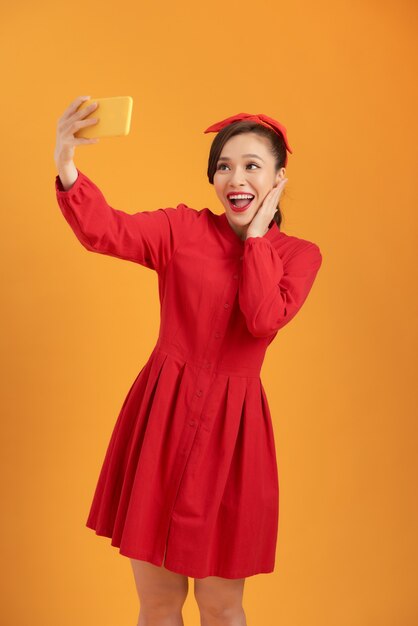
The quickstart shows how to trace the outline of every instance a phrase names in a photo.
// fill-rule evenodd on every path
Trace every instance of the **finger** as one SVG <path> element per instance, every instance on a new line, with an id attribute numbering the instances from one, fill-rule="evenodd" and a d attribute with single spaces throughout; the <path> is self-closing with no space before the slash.
<path id="1" fill-rule="evenodd" d="M 272 190 L 277 192 L 277 194 L 281 193 L 283 189 L 285 184 L 286 184 L 288 179 L 284 179 Z"/>
<path id="2" fill-rule="evenodd" d="M 81 145 L 98 143 L 99 142 L 99 138 L 75 138 L 74 141 L 74 145 Z"/>
<path id="3" fill-rule="evenodd" d="M 63 116 L 62 117 L 63 120 L 68 118 L 75 112 L 76 112 L 82 103 L 90 99 L 90 96 L 80 96 L 74 100 L 67 108 L 64 112 Z"/>
<path id="4" fill-rule="evenodd" d="M 276 186 L 271 189 L 272 193 L 280 191 L 283 187 L 285 183 L 286 183 L 288 179 L 282 179 Z"/>
<path id="5" fill-rule="evenodd" d="M 85 107 L 79 111 L 77 111 L 72 115 L 61 121 L 61 127 L 64 132 L 71 128 L 82 120 L 88 123 L 93 119 L 97 120 L 97 118 L 87 118 L 95 110 L 98 105 L 97 103 L 93 103 Z"/>
<path id="6" fill-rule="evenodd" d="M 88 125 L 96 124 L 98 122 L 98 118 L 91 118 L 84 120 L 80 120 L 74 123 L 74 124 L 72 128 L 76 130 L 72 131 L 75 132 L 79 129 L 84 127 Z"/>

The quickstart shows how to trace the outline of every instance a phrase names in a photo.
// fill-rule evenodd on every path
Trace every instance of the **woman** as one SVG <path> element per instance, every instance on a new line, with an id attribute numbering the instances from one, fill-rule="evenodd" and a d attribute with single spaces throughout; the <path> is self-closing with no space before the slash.
<path id="1" fill-rule="evenodd" d="M 85 98 L 79 97 L 70 104 L 58 121 L 55 160 L 59 174 L 55 178 L 57 201 L 66 220 L 86 250 L 136 262 L 157 272 L 161 307 L 161 322 L 158 340 L 149 358 L 128 391 L 109 442 L 86 525 L 99 535 L 111 538 L 111 544 L 131 560 L 141 606 L 139 624 L 183 624 L 181 610 L 188 591 L 188 576 L 195 577 L 195 592 L 203 625 L 246 625 L 241 596 L 246 576 L 273 571 L 278 525 L 278 479 L 275 446 L 271 417 L 260 373 L 266 350 L 280 329 L 294 317 L 306 299 L 323 259 L 316 243 L 282 233 L 279 199 L 286 183 L 287 152 L 291 152 L 284 126 L 265 115 L 239 114 L 209 127 L 205 132 L 217 132 L 209 154 L 208 176 L 225 211 L 219 215 L 206 208 L 197 210 L 186 205 L 130 214 L 111 207 L 98 187 L 73 164 L 74 146 L 98 141 L 73 137 L 82 126 L 96 123 L 98 118 L 85 120 L 96 105 L 77 110 Z"/>

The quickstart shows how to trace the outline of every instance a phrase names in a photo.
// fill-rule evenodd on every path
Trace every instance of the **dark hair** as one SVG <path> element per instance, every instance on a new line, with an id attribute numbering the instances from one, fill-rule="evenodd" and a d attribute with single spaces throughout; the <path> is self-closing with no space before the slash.
<path id="1" fill-rule="evenodd" d="M 226 142 L 233 136 L 244 133 L 252 132 L 268 139 L 270 150 L 275 160 L 275 169 L 277 173 L 281 167 L 285 167 L 286 151 L 286 147 L 283 138 L 274 131 L 262 125 L 252 121 L 240 120 L 226 126 L 218 132 L 213 141 L 210 150 L 207 173 L 210 184 L 213 184 L 214 175 L 216 171 L 217 163 Z M 278 203 L 276 212 L 273 219 L 280 228 L 282 220 L 282 215 L 280 207 L 280 203 Z"/>

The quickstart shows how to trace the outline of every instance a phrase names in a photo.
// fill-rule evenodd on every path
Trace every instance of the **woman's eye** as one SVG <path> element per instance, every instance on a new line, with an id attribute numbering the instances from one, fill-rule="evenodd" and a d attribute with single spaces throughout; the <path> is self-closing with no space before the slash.
<path id="1" fill-rule="evenodd" d="M 223 168 L 224 164 L 226 167 L 226 164 L 225 164 L 221 163 L 223 164 L 218 165 L 217 169 L 220 170 L 222 166 Z M 250 163 L 247 165 L 253 165 L 258 168 L 260 167 L 256 164 L 254 163 Z"/>

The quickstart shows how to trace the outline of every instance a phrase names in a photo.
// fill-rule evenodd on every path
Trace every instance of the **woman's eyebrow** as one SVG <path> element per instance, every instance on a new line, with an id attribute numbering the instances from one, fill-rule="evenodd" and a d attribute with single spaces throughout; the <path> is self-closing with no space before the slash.
<path id="1" fill-rule="evenodd" d="M 255 154 L 243 154 L 242 157 L 254 157 L 259 159 L 263 161 L 264 163 L 264 160 L 259 156 Z M 232 160 L 228 157 L 223 156 L 225 157 L 219 157 L 218 161 L 225 160 L 225 161 L 229 161 Z"/>

